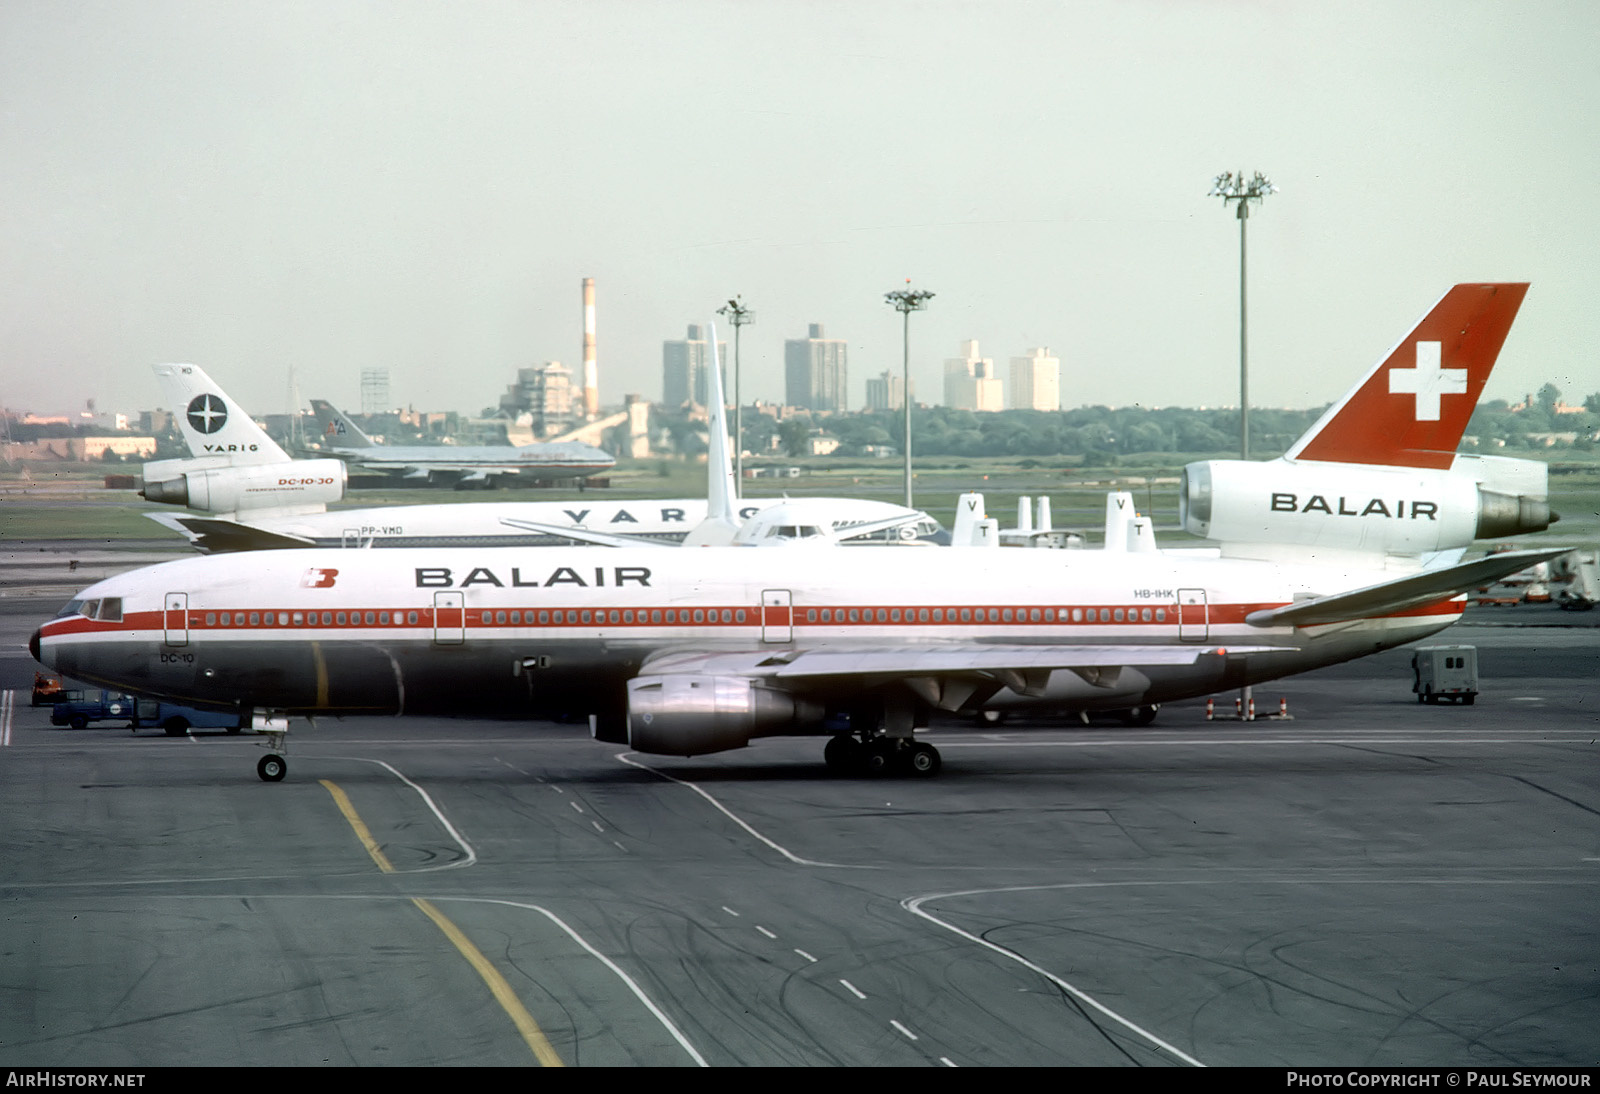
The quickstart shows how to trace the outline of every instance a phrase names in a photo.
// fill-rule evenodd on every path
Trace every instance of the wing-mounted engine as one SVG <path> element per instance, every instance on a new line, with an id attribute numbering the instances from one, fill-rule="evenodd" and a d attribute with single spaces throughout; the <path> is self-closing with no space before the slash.
<path id="1" fill-rule="evenodd" d="M 184 506 L 196 511 L 223 514 L 270 509 L 300 513 L 324 511 L 326 504 L 343 498 L 346 487 L 346 465 L 339 459 L 316 459 L 271 464 L 217 467 L 206 461 L 169 460 L 144 465 L 144 485 L 139 493 L 150 501 Z"/>
<path id="2" fill-rule="evenodd" d="M 627 722 L 630 747 L 645 753 L 691 756 L 744 747 L 755 737 L 770 735 L 801 735 L 813 730 L 822 733 L 824 707 L 744 677 L 685 673 L 637 677 L 627 684 Z"/>
<path id="3" fill-rule="evenodd" d="M 1474 539 L 1507 536 L 1543 530 L 1557 517 L 1550 512 L 1544 463 L 1495 457 L 1458 456 L 1450 469 L 1378 466 L 1310 461 L 1206 461 L 1189 464 L 1184 470 L 1179 499 L 1181 521 L 1190 533 L 1220 542 L 1224 553 L 1247 557 L 1260 548 L 1279 545 L 1330 550 L 1412 555 L 1469 547 Z"/>

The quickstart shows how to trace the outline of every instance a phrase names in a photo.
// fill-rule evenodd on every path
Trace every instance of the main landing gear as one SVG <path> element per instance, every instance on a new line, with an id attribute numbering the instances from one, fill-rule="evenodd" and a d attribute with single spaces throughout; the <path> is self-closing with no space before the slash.
<path id="1" fill-rule="evenodd" d="M 824 759 L 829 769 L 837 774 L 879 776 L 905 774 L 927 777 L 937 774 L 942 764 L 940 753 L 933 745 L 906 737 L 875 736 L 863 742 L 850 735 L 839 735 L 830 739 L 824 750 Z"/>

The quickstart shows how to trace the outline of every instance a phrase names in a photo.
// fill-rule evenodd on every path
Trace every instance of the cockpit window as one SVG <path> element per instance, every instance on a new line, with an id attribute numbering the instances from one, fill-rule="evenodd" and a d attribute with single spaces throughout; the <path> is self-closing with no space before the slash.
<path id="1" fill-rule="evenodd" d="M 122 598 L 118 597 L 108 597 L 101 600 L 97 619 L 101 621 L 121 622 L 123 617 Z"/>
<path id="2" fill-rule="evenodd" d="M 57 612 L 56 618 L 63 618 L 82 614 L 81 609 L 84 602 L 78 599 L 72 599 Z"/>

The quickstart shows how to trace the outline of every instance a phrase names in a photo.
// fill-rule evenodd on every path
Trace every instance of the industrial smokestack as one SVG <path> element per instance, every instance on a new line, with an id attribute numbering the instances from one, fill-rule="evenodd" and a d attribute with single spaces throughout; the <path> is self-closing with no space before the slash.
<path id="1" fill-rule="evenodd" d="M 594 283 L 594 278 L 585 278 L 582 283 L 584 336 L 583 343 L 583 371 L 584 411 L 589 420 L 597 419 L 599 412 L 598 376 L 596 354 L 596 325 Z"/>

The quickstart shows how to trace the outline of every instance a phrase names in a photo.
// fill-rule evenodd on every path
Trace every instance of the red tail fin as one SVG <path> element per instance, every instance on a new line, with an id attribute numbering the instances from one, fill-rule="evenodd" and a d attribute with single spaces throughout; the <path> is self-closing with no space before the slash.
<path id="1" fill-rule="evenodd" d="M 1285 453 L 1291 459 L 1447 469 L 1528 288 L 1528 283 L 1461 284 L 1453 287 L 1394 349 Z"/>

